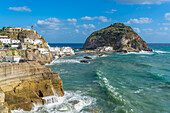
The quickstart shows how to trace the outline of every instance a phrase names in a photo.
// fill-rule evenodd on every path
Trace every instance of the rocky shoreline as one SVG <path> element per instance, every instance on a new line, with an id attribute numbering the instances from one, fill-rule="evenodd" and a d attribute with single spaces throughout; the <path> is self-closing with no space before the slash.
<path id="1" fill-rule="evenodd" d="M 0 111 L 4 113 L 9 113 L 12 111 L 10 110 L 18 109 L 22 109 L 26 111 L 30 111 L 34 105 L 32 104 L 45 104 L 45 102 L 42 98 L 46 96 L 49 96 L 54 95 L 54 90 L 58 97 L 59 96 L 63 96 L 64 94 L 63 85 L 58 73 L 52 73 L 50 68 L 45 67 L 38 63 L 34 62 L 29 62 L 27 63 L 20 63 L 16 64 L 8 63 L 4 63 L 0 65 Z"/>
<path id="2" fill-rule="evenodd" d="M 16 63 L 6 62 L 0 63 L 0 113 L 10 113 L 11 110 L 22 109 L 26 111 L 30 111 L 35 104 L 45 104 L 46 102 L 43 97 L 54 95 L 59 96 L 64 96 L 63 85 L 58 73 L 54 73 L 48 68 L 42 65 L 48 64 L 57 57 L 57 58 L 65 56 L 70 56 L 74 55 L 87 53 L 96 54 L 100 57 L 103 52 L 122 52 L 119 54 L 125 54 L 128 52 L 138 52 L 142 50 L 147 51 L 152 51 L 148 46 L 145 41 L 143 41 L 141 37 L 130 27 L 120 23 L 113 24 L 108 27 L 95 32 L 90 35 L 87 39 L 82 50 L 78 49 L 75 53 L 72 48 L 68 47 L 61 47 L 63 48 L 55 47 L 50 47 L 46 41 L 42 37 L 43 41 L 42 48 L 36 48 L 32 49 L 28 48 L 26 50 L 22 50 L 18 49 L 14 50 L 6 49 L 8 50 L 0 50 L 1 57 L 10 56 L 20 56 L 27 61 L 24 63 Z M 93 59 L 87 56 L 79 63 L 90 63 L 85 59 Z M 43 48 L 47 51 L 42 51 Z M 34 34 L 33 37 L 38 36 Z"/>

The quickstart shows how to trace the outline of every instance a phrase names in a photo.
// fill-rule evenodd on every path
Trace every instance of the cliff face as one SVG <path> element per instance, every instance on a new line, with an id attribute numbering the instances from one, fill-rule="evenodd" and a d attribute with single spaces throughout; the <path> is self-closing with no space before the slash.
<path id="1" fill-rule="evenodd" d="M 46 67 L 42 66 L 38 63 L 34 62 L 30 63 L 22 63 L 18 64 L 4 63 L 0 65 L 0 111 L 7 111 L 5 112 L 15 109 L 22 109 L 28 111 L 33 107 L 33 103 L 37 104 L 38 103 L 43 104 L 46 102 L 41 98 L 47 96 L 54 95 L 54 91 L 58 96 L 62 96 L 64 95 L 64 91 L 62 86 L 62 82 L 60 78 L 58 73 L 52 73 L 50 69 Z"/>
<path id="2" fill-rule="evenodd" d="M 87 39 L 83 47 L 83 49 L 95 49 L 99 47 L 108 46 L 114 47 L 113 48 L 114 50 L 119 51 L 141 51 L 139 50 L 151 51 L 151 49 L 147 46 L 146 42 L 142 40 L 142 39 L 132 28 L 121 23 L 115 23 L 115 24 L 108 26 L 110 27 L 104 28 L 91 34 Z"/>

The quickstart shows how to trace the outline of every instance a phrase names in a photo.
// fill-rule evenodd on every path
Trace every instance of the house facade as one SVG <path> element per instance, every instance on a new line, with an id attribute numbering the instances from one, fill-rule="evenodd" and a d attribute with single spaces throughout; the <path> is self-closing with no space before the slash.
<path id="1" fill-rule="evenodd" d="M 15 28 L 4 28 L 4 31 L 7 32 L 20 31 L 22 31 L 22 28 L 18 27 L 13 27 Z"/>
<path id="2" fill-rule="evenodd" d="M 11 43 L 11 39 L 7 36 L 0 36 L 0 41 L 4 44 L 10 44 Z"/>
<path id="3" fill-rule="evenodd" d="M 20 40 L 11 40 L 11 41 L 12 44 L 16 44 L 20 43 Z"/>

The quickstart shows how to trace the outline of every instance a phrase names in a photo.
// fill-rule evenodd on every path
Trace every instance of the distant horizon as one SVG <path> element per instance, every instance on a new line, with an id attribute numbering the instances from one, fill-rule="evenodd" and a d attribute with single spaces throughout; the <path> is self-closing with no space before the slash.
<path id="1" fill-rule="evenodd" d="M 85 44 L 83 43 L 59 43 L 47 42 L 50 44 Z M 170 43 L 146 43 L 149 44 L 170 44 Z"/>

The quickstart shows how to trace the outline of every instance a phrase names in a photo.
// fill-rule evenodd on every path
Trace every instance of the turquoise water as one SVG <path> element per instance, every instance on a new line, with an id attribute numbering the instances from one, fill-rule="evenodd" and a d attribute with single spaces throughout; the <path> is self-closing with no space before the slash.
<path id="1" fill-rule="evenodd" d="M 101 109 L 102 109 L 104 113 L 170 113 L 170 46 L 150 46 L 156 52 L 150 52 L 130 53 L 122 55 L 118 53 L 103 53 L 106 54 L 102 57 L 98 57 L 97 55 L 83 54 L 69 57 L 65 57 L 60 59 L 55 60 L 52 64 L 47 66 L 51 68 L 53 72 L 58 72 L 63 82 L 65 92 L 66 92 L 65 96 L 57 100 L 59 101 L 50 105 L 38 107 L 33 112 L 58 113 L 62 112 L 73 113 L 85 113 L 97 108 L 100 113 Z M 87 60 L 91 63 L 87 64 L 82 64 L 78 62 L 83 59 L 84 56 L 89 56 L 93 58 L 92 60 Z"/>

